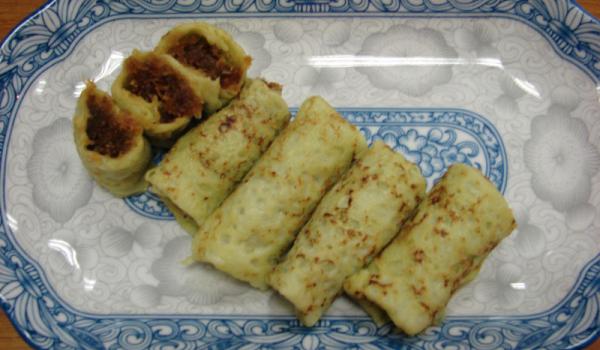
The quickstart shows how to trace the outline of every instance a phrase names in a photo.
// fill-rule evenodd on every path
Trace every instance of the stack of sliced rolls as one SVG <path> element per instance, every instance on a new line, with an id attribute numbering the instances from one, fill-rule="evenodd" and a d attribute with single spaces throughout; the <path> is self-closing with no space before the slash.
<path id="1" fill-rule="evenodd" d="M 86 168 L 99 184 L 119 198 L 144 191 L 149 187 L 165 202 L 183 228 L 193 236 L 192 259 L 212 266 L 263 291 L 271 287 L 293 304 L 303 325 L 314 326 L 342 291 L 356 301 L 380 324 L 390 321 L 407 334 L 417 334 L 440 319 L 453 292 L 475 277 L 485 258 L 516 226 L 509 205 L 491 182 L 476 169 L 462 164 L 452 165 L 436 185 L 426 195 L 426 183 L 417 166 L 379 141 L 369 148 L 362 134 L 320 97 L 309 97 L 301 106 L 293 122 L 279 84 L 245 77 L 252 60 L 229 34 L 204 22 L 179 25 L 167 33 L 152 52 L 133 51 L 112 87 L 112 97 L 89 82 L 79 100 L 73 122 L 77 149 Z M 149 169 L 153 147 L 169 148 L 161 163 Z"/>

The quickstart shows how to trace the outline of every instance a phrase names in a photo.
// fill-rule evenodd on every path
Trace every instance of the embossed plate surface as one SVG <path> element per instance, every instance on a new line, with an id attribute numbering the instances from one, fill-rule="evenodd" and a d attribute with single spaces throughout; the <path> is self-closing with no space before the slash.
<path id="1" fill-rule="evenodd" d="M 598 335 L 600 324 L 600 88 L 600 24 L 567 0 L 386 0 L 216 0 L 96 1 L 52 1 L 17 28 L 2 45 L 0 53 L 0 143 L 1 157 L 0 298 L 3 308 L 25 339 L 36 348 L 147 348 L 162 345 L 173 348 L 366 348 L 442 349 L 447 347 L 492 349 L 533 348 L 567 349 L 584 346 Z M 194 19 L 207 20 L 229 31 L 255 59 L 250 73 L 283 83 L 285 100 L 295 108 L 312 93 L 324 96 L 371 140 L 382 139 L 419 165 L 430 186 L 453 162 L 466 162 L 481 169 L 502 191 L 516 212 L 519 228 L 486 260 L 479 277 L 452 297 L 444 323 L 410 339 L 395 333 L 389 325 L 377 328 L 363 312 L 341 297 L 317 326 L 309 330 L 298 325 L 289 306 L 273 293 L 258 292 L 203 265 L 184 267 L 178 263 L 188 254 L 190 240 L 151 192 L 121 200 L 98 188 L 83 170 L 72 141 L 71 118 L 85 79 L 93 78 L 101 88 L 109 88 L 123 60 L 133 48 L 150 49 L 171 26 Z"/>

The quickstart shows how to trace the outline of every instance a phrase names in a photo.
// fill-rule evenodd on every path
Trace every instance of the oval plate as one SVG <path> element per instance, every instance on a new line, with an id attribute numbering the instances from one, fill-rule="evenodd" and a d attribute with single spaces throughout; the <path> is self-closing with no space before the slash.
<path id="1" fill-rule="evenodd" d="M 399 348 L 547 348 L 564 349 L 582 347 L 597 337 L 600 325 L 600 111 L 598 81 L 600 77 L 600 24 L 570 1 L 392 0 L 265 0 L 93 1 L 51 1 L 12 32 L 0 49 L 0 147 L 1 151 L 0 300 L 5 311 L 26 340 L 35 348 L 144 348 L 162 345 L 178 348 Z M 227 30 L 255 58 L 250 73 L 283 83 L 285 100 L 293 107 L 313 93 L 324 96 L 371 141 L 380 138 L 418 164 L 431 185 L 451 163 L 464 162 L 480 168 L 500 189 L 516 212 L 519 228 L 487 259 L 478 277 L 452 297 L 444 322 L 415 337 L 404 337 L 388 325 L 378 328 L 355 305 L 340 297 L 317 327 L 304 328 L 294 319 L 291 308 L 275 294 L 258 292 L 203 265 L 184 267 L 179 263 L 188 253 L 190 240 L 157 198 L 149 192 L 120 201 L 94 185 L 81 165 L 73 145 L 71 123 L 75 103 L 86 79 L 93 79 L 102 88 L 109 89 L 122 61 L 135 48 L 149 50 L 171 26 L 192 19 L 209 21 Z"/>

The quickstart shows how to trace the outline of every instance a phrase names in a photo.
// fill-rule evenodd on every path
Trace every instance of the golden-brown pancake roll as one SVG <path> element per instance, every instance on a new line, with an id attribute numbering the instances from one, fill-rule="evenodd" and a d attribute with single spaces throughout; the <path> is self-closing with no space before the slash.
<path id="1" fill-rule="evenodd" d="M 247 282 L 260 289 L 267 289 L 267 278 L 283 253 L 291 246 L 297 233 L 307 220 L 319 201 L 349 167 L 354 159 L 366 149 L 366 142 L 359 130 L 344 119 L 320 97 L 311 97 L 302 104 L 294 121 L 281 133 L 232 194 L 206 220 L 194 237 L 192 255 L 197 261 L 207 262 L 236 278 Z"/>
<path id="2" fill-rule="evenodd" d="M 366 267 L 346 280 L 344 287 L 347 294 L 359 301 L 363 300 L 370 307 L 366 308 L 381 320 L 381 314 L 375 309 L 380 308 L 386 313 L 396 326 L 409 335 L 414 335 L 424 330 L 440 317 L 453 293 L 476 275 L 483 261 L 499 242 L 511 233 L 516 226 L 513 215 L 506 201 L 496 187 L 476 169 L 463 164 L 457 164 L 450 167 L 443 177 L 433 188 L 419 207 L 417 213 L 401 230 L 397 237 Z"/>
<path id="3" fill-rule="evenodd" d="M 398 232 L 403 222 L 409 217 L 425 195 L 426 183 L 417 166 L 409 162 L 400 154 L 393 151 L 379 140 L 357 161 L 343 177 L 323 198 L 310 219 L 300 232 L 286 258 L 277 266 L 269 278 L 269 284 L 295 306 L 299 319 L 307 326 L 313 326 L 329 307 L 337 295 L 341 293 L 345 279 L 366 265 Z"/>
<path id="4" fill-rule="evenodd" d="M 276 136 L 288 123 L 290 114 L 286 103 L 281 96 L 281 86 L 258 79 L 247 81 L 240 95 L 227 106 L 181 137 L 166 155 L 158 166 L 148 171 L 146 178 L 156 193 L 163 198 L 181 225 L 188 231 L 195 233 L 204 220 L 226 197 L 268 147 Z"/>

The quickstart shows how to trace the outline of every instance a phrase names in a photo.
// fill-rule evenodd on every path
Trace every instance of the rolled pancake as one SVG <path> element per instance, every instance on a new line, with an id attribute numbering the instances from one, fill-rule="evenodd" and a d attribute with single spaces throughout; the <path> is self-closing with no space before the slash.
<path id="1" fill-rule="evenodd" d="M 154 191 L 166 201 L 178 220 L 187 231 L 198 230 L 195 224 L 201 224 L 204 220 L 228 195 L 268 147 L 279 132 L 287 125 L 290 115 L 287 105 L 281 96 L 281 86 L 256 79 L 247 82 L 238 98 L 234 99 L 230 104 L 181 137 L 163 159 L 158 166 L 148 171 L 146 178 Z"/>
<path id="2" fill-rule="evenodd" d="M 162 37 L 154 51 L 160 54 L 166 54 L 174 58 L 184 72 L 195 79 L 211 86 L 211 90 L 217 92 L 218 100 L 206 100 L 206 108 L 209 113 L 216 111 L 239 93 L 246 77 L 246 72 L 251 63 L 251 59 L 229 34 L 221 29 L 204 22 L 196 22 L 178 25 Z"/>
<path id="3" fill-rule="evenodd" d="M 299 319 L 307 326 L 314 325 L 342 290 L 344 280 L 364 266 L 397 234 L 402 224 L 411 214 L 425 195 L 426 182 L 417 166 L 409 162 L 400 154 L 393 151 L 379 140 L 357 161 L 343 177 L 323 198 L 310 219 L 300 232 L 292 248 L 284 259 L 269 277 L 269 284 L 282 295 L 294 304 Z"/>
<path id="4" fill-rule="evenodd" d="M 150 52 L 145 53 L 135 50 L 124 62 L 122 70 L 112 86 L 112 94 L 115 101 L 121 108 L 128 111 L 141 125 L 152 143 L 158 146 L 169 146 L 185 129 L 193 118 L 202 118 L 206 92 L 203 85 L 199 84 L 177 68 L 175 60 L 167 55 L 159 55 Z"/>
<path id="5" fill-rule="evenodd" d="M 344 285 L 346 293 L 357 300 L 366 299 L 372 307 L 376 306 L 384 310 L 395 325 L 409 335 L 417 334 L 432 324 L 444 310 L 453 293 L 468 280 L 474 278 L 482 262 L 500 241 L 512 232 L 516 225 L 508 204 L 493 184 L 476 169 L 462 164 L 457 164 L 450 167 L 446 174 L 433 188 L 420 206 L 416 215 L 402 229 L 398 236 L 368 266 L 349 278 Z"/>
<path id="6" fill-rule="evenodd" d="M 86 88 L 79 97 L 73 122 L 74 137 L 78 153 L 84 165 L 96 182 L 116 196 L 121 197 L 145 191 L 147 185 L 143 177 L 151 158 L 151 149 L 149 143 L 143 136 L 143 131 L 140 125 L 128 114 L 116 106 L 109 95 L 97 89 L 93 83 L 88 82 Z"/>
<path id="7" fill-rule="evenodd" d="M 206 220 L 194 238 L 192 255 L 195 260 L 209 263 L 236 278 L 247 282 L 259 289 L 267 289 L 267 277 L 277 263 L 279 258 L 291 245 L 297 233 L 310 216 L 319 201 L 348 168 L 353 160 L 366 149 L 366 143 L 359 130 L 345 120 L 320 97 L 311 97 L 302 104 L 295 119 L 273 143 L 231 195 Z"/>

